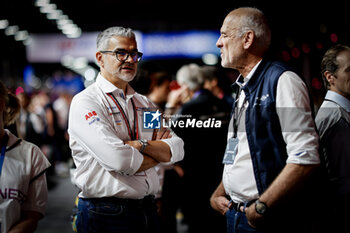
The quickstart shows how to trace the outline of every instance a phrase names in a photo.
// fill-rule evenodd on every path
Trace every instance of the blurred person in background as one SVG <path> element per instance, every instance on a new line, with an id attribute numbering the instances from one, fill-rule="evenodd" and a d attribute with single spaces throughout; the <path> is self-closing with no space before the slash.
<path id="1" fill-rule="evenodd" d="M 68 169 L 72 167 L 71 155 L 71 151 L 69 147 L 69 136 L 67 131 L 68 129 L 68 123 L 69 109 L 73 96 L 69 90 L 64 91 L 60 91 L 58 98 L 55 99 L 52 104 L 52 109 L 55 115 L 55 121 L 56 121 L 53 134 L 57 145 L 56 147 L 59 147 L 60 155 L 56 162 L 57 162 L 55 169 L 57 174 L 60 174 L 64 176 L 68 174 Z"/>
<path id="2" fill-rule="evenodd" d="M 329 202 L 324 214 L 329 218 L 325 220 L 329 225 L 329 232 L 349 232 L 350 228 L 348 222 L 350 215 L 349 211 L 350 203 L 350 146 L 349 142 L 350 134 L 350 47 L 339 44 L 332 47 L 325 53 L 321 63 L 321 73 L 328 88 L 325 98 L 316 116 L 316 124 L 320 135 L 322 156 L 328 176 L 328 183 L 325 189 L 325 199 L 334 200 Z"/>
<path id="3" fill-rule="evenodd" d="M 18 99 L 8 91 L 2 82 L 0 82 L 0 140 L 1 144 L 0 167 L 0 231 L 8 233 L 30 233 L 34 232 L 40 219 L 42 218 L 47 207 L 47 200 L 48 196 L 45 172 L 48 168 L 50 164 L 44 155 L 36 145 L 18 138 L 4 127 L 14 123 L 20 112 L 21 106 Z"/>
<path id="4" fill-rule="evenodd" d="M 172 80 L 170 83 L 170 93 L 169 93 L 165 107 L 164 114 L 163 113 L 164 118 L 168 120 L 170 118 L 177 112 L 184 103 L 188 102 L 191 98 L 191 93 L 187 86 L 186 85 L 182 86 L 179 85 L 177 80 Z"/>
<path id="5" fill-rule="evenodd" d="M 21 107 L 21 111 L 20 116 L 18 120 L 18 129 L 19 137 L 24 139 L 35 144 L 40 148 L 43 142 L 44 124 L 45 124 L 43 120 L 40 115 L 36 113 L 35 108 L 35 104 L 33 104 L 33 98 L 28 93 L 22 92 L 17 95 L 20 101 Z"/>
<path id="6" fill-rule="evenodd" d="M 203 88 L 207 89 L 213 93 L 213 95 L 220 99 L 227 101 L 227 103 L 231 106 L 233 106 L 233 101 L 231 85 L 230 80 L 225 76 L 223 72 L 220 71 L 218 67 L 212 66 L 202 66 L 201 68 L 203 73 L 204 83 Z"/>
<path id="7" fill-rule="evenodd" d="M 230 123 L 226 150 L 223 161 L 224 167 L 222 181 L 211 197 L 211 204 L 213 208 L 226 216 L 228 232 L 312 232 L 312 225 L 313 219 L 318 213 L 315 208 L 318 193 L 308 193 L 306 189 L 312 186 L 311 177 L 319 166 L 318 139 L 313 118 L 307 86 L 301 78 L 282 63 L 269 61 L 263 57 L 270 46 L 271 34 L 265 15 L 259 9 L 247 7 L 234 9 L 225 18 L 220 31 L 221 35 L 216 44 L 221 50 L 221 65 L 226 68 L 237 69 L 241 75 L 235 83 L 238 93 Z M 304 211 L 304 206 L 310 211 Z"/>
<path id="8" fill-rule="evenodd" d="M 95 83 L 73 97 L 69 113 L 69 139 L 76 170 L 73 176 L 75 184 L 80 188 L 76 225 L 78 233 L 99 232 L 103 233 L 114 232 L 154 232 L 161 232 L 154 197 L 160 188 L 158 175 L 154 167 L 160 163 L 174 163 L 183 159 L 183 141 L 168 129 L 163 130 L 143 129 L 143 111 L 152 111 L 158 108 L 146 97 L 135 92 L 129 83 L 136 75 L 138 63 L 142 57 L 142 53 L 138 51 L 135 35 L 131 28 L 111 27 L 100 33 L 97 38 L 97 47 L 96 58 L 101 70 Z M 159 112 L 152 116 L 157 119 Z"/>
<path id="9" fill-rule="evenodd" d="M 179 164 L 183 170 L 182 173 L 177 172 L 179 176 L 183 176 L 182 196 L 183 202 L 181 207 L 189 232 L 225 232 L 225 218 L 214 211 L 210 206 L 209 200 L 212 193 L 221 179 L 223 166 L 221 163 L 226 144 L 226 137 L 231 107 L 225 100 L 220 99 L 215 96 L 208 90 L 204 88 L 204 69 L 196 64 L 192 63 L 181 67 L 177 72 L 176 77 L 177 81 L 180 86 L 188 91 L 189 95 L 189 101 L 183 103 L 176 115 L 172 121 L 178 122 L 182 121 L 187 122 L 192 121 L 211 122 L 220 123 L 218 128 L 212 124 L 208 127 L 201 127 L 197 125 L 184 127 L 174 126 L 174 131 L 183 139 L 185 144 L 184 148 L 186 156 Z M 165 176 L 164 192 L 166 188 L 167 181 Z"/>
<path id="10" fill-rule="evenodd" d="M 159 213 L 161 224 L 161 232 L 176 232 L 176 214 L 179 207 L 181 198 L 179 197 L 180 189 L 178 175 L 173 173 L 177 170 L 182 168 L 177 165 L 178 164 L 164 165 L 161 164 L 156 166 L 157 171 L 160 178 L 160 187 L 159 193 L 155 196 L 158 197 L 158 203 Z M 163 112 L 163 118 L 164 116 L 165 106 L 167 102 L 170 91 L 170 85 L 172 78 L 170 74 L 164 71 L 159 71 L 157 72 L 152 72 L 148 75 L 150 82 L 150 87 L 147 96 L 152 102 L 156 104 L 160 111 Z M 164 190 L 164 178 L 167 182 Z"/>
<path id="11" fill-rule="evenodd" d="M 147 76 L 150 81 L 150 85 L 149 90 L 146 96 L 156 105 L 160 112 L 164 112 L 165 105 L 167 101 L 168 96 L 170 92 L 170 83 L 172 78 L 170 74 L 164 71 L 160 71 L 156 72 L 152 72 Z M 160 164 L 155 167 L 157 171 L 159 178 L 160 185 L 160 189 L 155 196 L 158 209 L 158 213 L 162 222 L 162 197 L 164 174 L 165 170 L 170 169 L 174 166 L 172 165 L 164 165 Z"/>
<path id="12" fill-rule="evenodd" d="M 65 135 L 66 130 L 60 128 L 59 121 L 58 112 L 54 109 L 53 104 L 52 97 L 47 92 L 43 91 L 36 95 L 37 104 L 37 108 L 40 108 L 40 114 L 44 121 L 44 125 L 43 140 L 41 147 L 43 151 L 53 165 L 52 170 L 50 170 L 50 173 L 63 177 L 68 176 L 68 167 L 66 162 L 70 155 L 68 150 L 64 151 L 62 146 L 66 140 Z"/>
<path id="13" fill-rule="evenodd" d="M 172 80 L 172 78 L 170 74 L 166 72 L 151 72 L 149 76 L 151 82 L 150 83 L 149 92 L 147 95 L 148 98 L 159 107 L 161 112 L 164 112 L 165 107 L 170 91 L 170 83 Z"/>

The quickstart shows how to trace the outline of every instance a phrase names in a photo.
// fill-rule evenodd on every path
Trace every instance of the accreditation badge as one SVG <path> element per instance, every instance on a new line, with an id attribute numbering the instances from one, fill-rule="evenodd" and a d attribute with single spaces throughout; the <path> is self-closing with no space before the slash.
<path id="1" fill-rule="evenodd" d="M 233 164 L 235 158 L 237 154 L 238 148 L 238 143 L 239 141 L 237 137 L 233 138 L 230 138 L 228 141 L 224 156 L 223 160 L 223 164 Z"/>

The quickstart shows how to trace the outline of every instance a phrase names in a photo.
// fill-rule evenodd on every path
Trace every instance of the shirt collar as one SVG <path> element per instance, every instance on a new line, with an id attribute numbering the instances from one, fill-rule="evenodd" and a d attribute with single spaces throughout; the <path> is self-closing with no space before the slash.
<path id="1" fill-rule="evenodd" d="M 5 133 L 9 136 L 9 139 L 7 144 L 7 148 L 11 147 L 12 146 L 19 140 L 21 139 L 18 138 L 7 129 L 5 129 Z"/>
<path id="2" fill-rule="evenodd" d="M 96 82 L 102 90 L 103 91 L 106 93 L 111 93 L 120 95 L 124 96 L 123 90 L 117 87 L 110 82 L 101 75 L 101 73 L 99 73 L 96 79 Z M 128 84 L 127 86 L 126 97 L 127 98 L 131 98 L 135 94 L 135 90 Z"/>
<path id="3" fill-rule="evenodd" d="M 343 96 L 333 91 L 331 91 L 329 90 L 326 95 L 325 98 L 325 99 L 333 101 L 339 105 L 343 108 L 348 112 L 350 113 L 350 100 L 349 100 Z"/>
<path id="4" fill-rule="evenodd" d="M 253 68 L 248 74 L 246 77 L 244 77 L 240 74 L 236 81 L 237 85 L 241 87 L 242 87 L 248 83 L 248 82 L 251 78 L 255 72 L 257 68 L 261 62 L 263 60 L 260 60 Z"/>

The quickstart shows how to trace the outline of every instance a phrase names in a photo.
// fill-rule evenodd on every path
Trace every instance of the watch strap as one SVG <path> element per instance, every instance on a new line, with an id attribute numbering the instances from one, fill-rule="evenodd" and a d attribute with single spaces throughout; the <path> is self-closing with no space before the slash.
<path id="1" fill-rule="evenodd" d="M 142 153 L 147 145 L 148 145 L 147 140 L 141 139 L 137 140 L 140 142 L 141 146 L 140 150 L 138 150 Z"/>

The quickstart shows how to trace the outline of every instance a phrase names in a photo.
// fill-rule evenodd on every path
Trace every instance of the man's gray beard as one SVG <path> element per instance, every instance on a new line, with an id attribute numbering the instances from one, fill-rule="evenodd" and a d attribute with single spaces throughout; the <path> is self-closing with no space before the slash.
<path id="1" fill-rule="evenodd" d="M 129 82 L 133 80 L 135 76 L 134 74 L 129 74 L 123 75 L 119 74 L 118 76 L 117 74 L 119 73 L 117 72 L 119 71 L 115 70 L 112 71 L 107 68 L 106 67 L 106 71 L 112 75 L 113 77 L 116 76 L 116 75 L 119 77 L 118 78 L 124 81 Z"/>
<path id="2" fill-rule="evenodd" d="M 135 76 L 136 75 L 130 75 L 132 74 L 128 75 L 120 75 L 119 78 L 127 82 L 129 82 L 133 80 Z"/>

